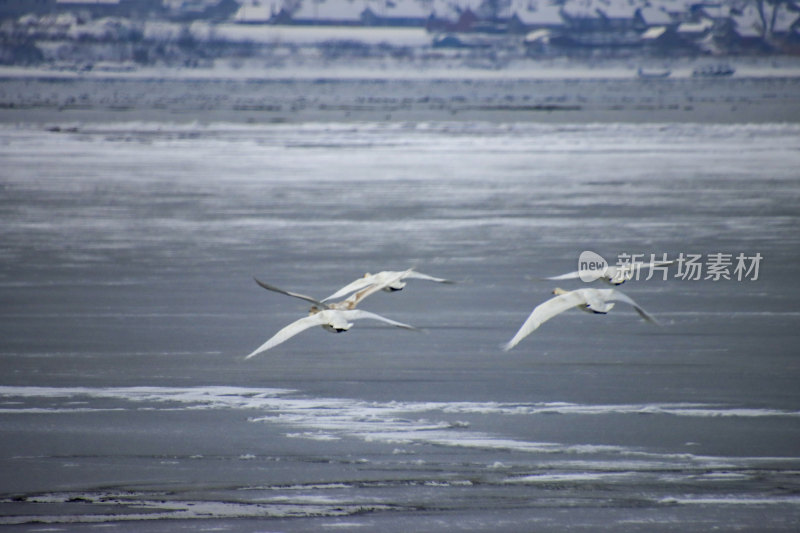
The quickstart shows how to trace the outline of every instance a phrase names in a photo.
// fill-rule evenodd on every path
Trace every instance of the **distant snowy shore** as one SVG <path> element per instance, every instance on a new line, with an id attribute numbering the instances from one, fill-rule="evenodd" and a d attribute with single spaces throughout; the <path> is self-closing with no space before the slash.
<path id="1" fill-rule="evenodd" d="M 514 60 L 499 68 L 466 61 L 453 62 L 441 61 L 416 62 L 381 60 L 325 62 L 307 62 L 294 65 L 265 65 L 263 61 L 255 60 L 234 61 L 220 60 L 201 68 L 107 64 L 100 63 L 93 65 L 91 69 L 83 69 L 78 65 L 47 65 L 34 67 L 12 66 L 0 66 L 0 78 L 101 79 L 274 80 L 292 79 L 305 80 L 321 79 L 380 80 L 480 79 L 493 80 L 566 80 L 623 79 L 636 77 L 638 69 L 643 67 L 666 68 L 670 70 L 670 78 L 689 78 L 698 65 L 715 64 L 715 58 L 673 60 L 668 62 L 628 60 L 588 62 L 562 59 L 544 60 Z M 731 63 L 736 67 L 734 78 L 800 78 L 800 58 L 777 58 L 769 61 L 739 58 Z"/>

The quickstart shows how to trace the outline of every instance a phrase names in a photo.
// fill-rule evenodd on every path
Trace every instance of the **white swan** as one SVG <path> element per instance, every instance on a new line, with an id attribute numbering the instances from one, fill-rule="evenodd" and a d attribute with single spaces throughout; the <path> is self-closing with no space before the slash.
<path id="1" fill-rule="evenodd" d="M 373 319 L 407 329 L 415 329 L 415 327 L 389 319 L 374 313 L 354 309 L 358 303 L 369 295 L 382 289 L 387 285 L 396 282 L 409 271 L 405 271 L 386 277 L 381 284 L 374 284 L 352 294 L 346 299 L 340 302 L 326 303 L 305 295 L 284 290 L 254 278 L 258 285 L 268 290 L 307 301 L 313 304 L 309 312 L 309 316 L 299 319 L 284 327 L 262 345 L 244 358 L 247 359 L 272 348 L 303 331 L 316 325 L 321 326 L 328 331 L 337 333 L 349 330 L 354 325 L 349 320 L 366 319 Z"/>
<path id="2" fill-rule="evenodd" d="M 377 314 L 361 310 L 349 309 L 342 310 L 338 309 L 328 309 L 320 310 L 314 307 L 309 315 L 293 322 L 283 328 L 258 348 L 244 358 L 249 359 L 282 343 L 288 339 L 307 329 L 318 325 L 329 331 L 337 333 L 349 330 L 354 325 L 350 320 L 367 319 L 372 319 L 384 322 L 394 326 L 409 329 L 416 329 L 412 326 L 386 318 Z"/>
<path id="3" fill-rule="evenodd" d="M 287 291 L 254 278 L 258 285 L 268 290 L 307 301 L 314 304 L 313 309 L 321 310 L 330 309 L 349 310 L 353 309 L 366 297 L 399 282 L 404 277 L 408 277 L 412 271 L 410 270 L 387 273 L 392 275 L 384 276 L 377 280 L 358 287 L 347 290 L 344 294 L 353 293 L 347 298 L 339 302 L 326 302 L 329 300 L 338 297 L 343 290 L 349 288 L 349 286 L 344 288 L 330 296 L 322 300 L 318 300 L 302 294 Z"/>
<path id="4" fill-rule="evenodd" d="M 580 278 L 587 281 L 593 281 L 597 279 L 601 279 L 607 283 L 613 285 L 621 285 L 626 281 L 632 279 L 635 273 L 642 269 L 666 266 L 676 263 L 673 259 L 669 261 L 658 261 L 647 263 L 636 262 L 619 265 L 608 265 L 601 269 L 584 269 L 552 277 L 544 278 L 548 280 L 560 280 Z"/>
<path id="5" fill-rule="evenodd" d="M 343 287 L 331 295 L 323 299 L 322 302 L 342 297 L 355 291 L 358 291 L 367 287 L 377 285 L 383 290 L 389 292 L 401 290 L 406 286 L 404 279 L 418 279 L 442 283 L 453 283 L 453 281 L 428 275 L 414 271 L 413 268 L 403 272 L 393 271 L 384 271 L 374 274 L 366 273 L 363 277 L 358 279 Z"/>
<path id="6" fill-rule="evenodd" d="M 571 308 L 575 307 L 588 312 L 604 314 L 611 310 L 614 306 L 614 301 L 620 301 L 633 306 L 640 316 L 649 322 L 657 324 L 656 320 L 633 300 L 619 290 L 613 289 L 598 289 L 588 288 L 571 291 L 556 288 L 553 292 L 556 296 L 542 303 L 535 308 L 512 339 L 504 347 L 505 352 L 510 350 L 549 319 Z"/>

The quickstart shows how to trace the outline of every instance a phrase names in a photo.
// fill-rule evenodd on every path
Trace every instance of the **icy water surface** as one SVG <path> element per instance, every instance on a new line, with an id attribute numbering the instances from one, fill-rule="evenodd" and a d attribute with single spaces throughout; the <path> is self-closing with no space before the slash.
<path id="1" fill-rule="evenodd" d="M 681 122 L 748 123 L 800 122 L 800 76 L 761 77 L 738 73 L 732 78 L 686 78 L 690 74 L 663 79 L 638 79 L 633 68 L 626 77 L 609 76 L 618 72 L 597 68 L 567 70 L 578 78 L 526 79 L 520 72 L 483 70 L 430 73 L 375 70 L 373 79 L 351 78 L 335 69 L 320 71 L 317 76 L 293 77 L 280 71 L 255 71 L 251 79 L 227 79 L 210 71 L 207 78 L 192 79 L 192 75 L 204 75 L 205 70 L 160 72 L 168 77 L 105 77 L 101 74 L 70 77 L 0 77 L 0 122 L 41 120 L 48 121 L 170 120 L 180 122 L 190 120 L 238 122 L 355 121 L 526 121 L 568 123 L 607 122 Z M 533 69 L 530 74 L 547 76 L 548 69 Z"/>
<path id="2" fill-rule="evenodd" d="M 599 124 L 492 123 L 471 121 L 256 124 L 105 121 L 10 125 L 0 127 L 0 316 L 0 524 L 10 531 L 60 530 L 163 531 L 207 529 L 238 531 L 380 530 L 551 531 L 795 531 L 800 517 L 800 362 L 798 355 L 800 129 L 797 125 Z M 507 354 L 500 348 L 556 284 L 540 278 L 574 270 L 583 250 L 596 251 L 614 263 L 620 253 L 653 255 L 732 254 L 729 279 L 681 279 L 676 265 L 648 280 L 632 280 L 621 287 L 662 324 L 648 325 L 623 303 L 604 316 L 571 311 L 553 319 Z M 320 298 L 366 272 L 410 268 L 456 281 L 452 286 L 411 280 L 404 291 L 372 295 L 361 307 L 421 328 L 412 332 L 363 321 L 344 335 L 311 329 L 252 360 L 242 358 L 275 332 L 308 311 L 306 303 L 259 289 L 252 277 Z M 761 255 L 760 269 L 736 280 L 735 257 Z M 583 286 L 577 280 L 558 282 L 564 289 Z"/>

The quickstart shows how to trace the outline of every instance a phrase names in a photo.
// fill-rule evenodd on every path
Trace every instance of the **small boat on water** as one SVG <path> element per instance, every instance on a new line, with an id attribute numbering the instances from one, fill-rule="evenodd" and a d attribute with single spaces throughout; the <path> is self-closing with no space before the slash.
<path id="1" fill-rule="evenodd" d="M 671 75 L 671 70 L 667 69 L 645 69 L 641 67 L 637 71 L 637 76 L 640 78 L 655 79 L 666 78 Z"/>
<path id="2" fill-rule="evenodd" d="M 724 77 L 734 75 L 735 70 L 731 65 L 724 63 L 725 64 L 707 65 L 698 67 L 693 70 L 692 77 Z"/>

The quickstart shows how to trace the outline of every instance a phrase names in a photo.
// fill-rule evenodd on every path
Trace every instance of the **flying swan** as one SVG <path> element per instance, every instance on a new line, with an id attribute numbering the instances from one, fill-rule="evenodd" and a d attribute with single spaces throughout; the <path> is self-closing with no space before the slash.
<path id="1" fill-rule="evenodd" d="M 256 279 L 256 283 L 265 289 L 307 301 L 313 304 L 309 311 L 309 316 L 299 319 L 283 328 L 258 348 L 248 355 L 247 359 L 272 348 L 303 331 L 317 325 L 321 326 L 328 331 L 337 333 L 349 330 L 354 325 L 350 320 L 369 319 L 381 321 L 397 327 L 408 329 L 416 329 L 412 326 L 392 320 L 374 313 L 354 309 L 362 299 L 386 287 L 382 284 L 374 284 L 354 293 L 346 299 L 340 302 L 326 303 L 305 295 L 284 290 Z M 401 276 L 409 271 L 396 272 L 394 276 L 388 277 L 384 280 L 387 285 L 399 280 Z"/>
<path id="2" fill-rule="evenodd" d="M 377 320 L 391 325 L 407 329 L 416 329 L 412 326 L 392 320 L 377 314 L 357 309 L 342 310 L 338 309 L 328 309 L 320 310 L 314 306 L 309 316 L 296 320 L 283 328 L 258 348 L 248 355 L 245 359 L 249 359 L 282 343 L 288 339 L 309 328 L 319 325 L 328 331 L 337 333 L 349 330 L 354 325 L 350 320 L 367 319 Z"/>
<path id="3" fill-rule="evenodd" d="M 323 302 L 339 298 L 356 291 L 378 284 L 383 291 L 390 292 L 402 290 L 407 284 L 402 280 L 409 279 L 418 279 L 442 283 L 453 283 L 453 281 L 428 275 L 414 271 L 413 268 L 403 272 L 393 271 L 384 271 L 374 274 L 367 273 L 362 277 L 343 287 L 334 293 L 322 300 Z"/>
<path id="4" fill-rule="evenodd" d="M 600 269 L 584 269 L 552 277 L 544 278 L 548 280 L 561 280 L 581 278 L 586 281 L 593 281 L 597 279 L 601 279 L 611 285 L 621 285 L 626 281 L 632 279 L 635 273 L 642 269 L 666 266 L 676 263 L 672 260 L 670 261 L 659 261 L 647 263 L 638 262 L 619 265 L 608 265 Z"/>
<path id="5" fill-rule="evenodd" d="M 509 351 L 523 339 L 541 326 L 544 322 L 569 309 L 575 307 L 587 312 L 605 314 L 615 306 L 614 301 L 620 301 L 633 306 L 640 316 L 647 321 L 655 324 L 659 323 L 654 318 L 629 297 L 617 289 L 598 289 L 588 288 L 571 291 L 556 288 L 553 292 L 556 296 L 542 303 L 535 308 L 512 339 L 504 347 L 504 351 Z"/>
<path id="6" fill-rule="evenodd" d="M 345 310 L 354 309 L 364 298 L 381 290 L 392 290 L 388 288 L 401 283 L 400 289 L 406 285 L 401 280 L 419 274 L 409 269 L 405 271 L 383 272 L 375 275 L 375 279 L 369 280 L 365 283 L 359 283 L 367 277 L 362 278 L 344 287 L 332 295 L 320 300 L 301 294 L 287 291 L 254 278 L 258 285 L 268 290 L 304 300 L 311 303 L 320 310 L 329 309 L 336 309 Z M 339 302 L 326 302 L 344 295 L 351 294 L 348 298 Z"/>

